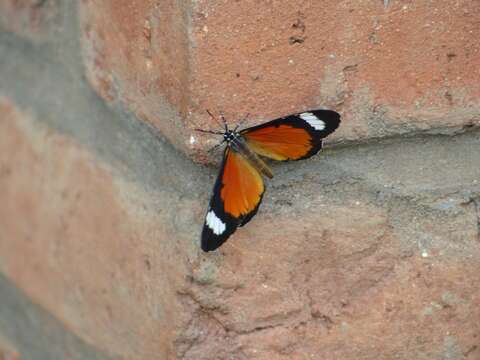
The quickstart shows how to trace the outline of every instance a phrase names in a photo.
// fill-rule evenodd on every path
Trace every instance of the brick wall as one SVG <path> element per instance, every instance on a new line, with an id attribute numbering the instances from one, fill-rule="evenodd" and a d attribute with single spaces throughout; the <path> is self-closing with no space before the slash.
<path id="1" fill-rule="evenodd" d="M 480 91 L 480 3 L 476 1 L 377 1 L 291 1 L 15 0 L 0 2 L 0 359 L 447 359 L 480 359 Z M 231 123 L 250 112 L 249 125 L 293 112 L 321 106 L 341 112 L 344 121 L 321 155 L 303 162 L 272 165 L 275 172 L 258 215 L 216 252 L 205 254 L 199 250 L 199 233 L 217 169 L 208 165 L 218 160 L 205 151 L 217 141 L 192 130 L 217 126 L 204 111 L 224 112 Z"/>

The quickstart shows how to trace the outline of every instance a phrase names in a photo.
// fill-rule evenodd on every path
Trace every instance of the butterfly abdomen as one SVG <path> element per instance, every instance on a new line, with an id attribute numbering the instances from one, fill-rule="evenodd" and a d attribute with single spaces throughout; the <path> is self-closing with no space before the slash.
<path id="1" fill-rule="evenodd" d="M 266 163 L 248 146 L 242 136 L 236 136 L 231 143 L 232 149 L 240 154 L 250 162 L 255 168 L 258 171 L 265 176 L 269 178 L 273 178 L 273 173 Z"/>

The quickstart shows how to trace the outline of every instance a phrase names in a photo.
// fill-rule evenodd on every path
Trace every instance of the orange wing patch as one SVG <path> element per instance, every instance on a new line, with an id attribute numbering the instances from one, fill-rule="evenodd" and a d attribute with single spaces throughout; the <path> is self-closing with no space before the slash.
<path id="1" fill-rule="evenodd" d="M 308 154 L 312 147 L 312 137 L 305 129 L 288 125 L 280 125 L 260 128 L 253 131 L 242 134 L 252 150 L 261 155 L 276 160 L 293 160 L 301 158 Z"/>
<path id="2" fill-rule="evenodd" d="M 256 209 L 261 199 L 264 189 L 264 184 L 261 176 L 257 170 L 240 154 L 229 149 L 228 151 L 223 173 L 222 182 L 223 186 L 220 192 L 220 196 L 224 203 L 224 211 L 236 218 L 244 217 Z"/>

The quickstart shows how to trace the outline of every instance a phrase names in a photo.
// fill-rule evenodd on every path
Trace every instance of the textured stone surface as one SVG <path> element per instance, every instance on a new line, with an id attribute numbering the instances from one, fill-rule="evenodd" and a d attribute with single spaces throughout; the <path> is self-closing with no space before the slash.
<path id="1" fill-rule="evenodd" d="M 428 143 L 412 141 L 386 144 L 378 147 L 363 147 L 354 153 L 349 149 L 325 154 L 318 167 L 290 164 L 273 182 L 264 206 L 250 227 L 241 230 L 221 250 L 222 255 L 197 264 L 193 269 L 192 282 L 184 291 L 187 308 L 197 308 L 178 348 L 184 359 L 309 359 L 475 359 L 478 355 L 479 318 L 478 263 L 480 256 L 480 242 L 478 205 L 480 172 L 478 135 L 473 134 L 460 139 L 431 138 Z M 396 155 L 398 159 L 395 167 L 381 166 L 381 159 Z M 443 158 L 443 164 L 435 160 L 444 147 L 452 154 Z M 409 181 L 421 180 L 414 189 L 407 189 Z M 462 182 L 449 186 L 457 181 L 457 170 L 463 173 Z M 456 158 L 466 155 L 459 170 Z M 399 158 L 399 150 L 409 147 L 409 151 Z M 418 162 L 424 162 L 424 168 L 419 172 Z"/>
<path id="2" fill-rule="evenodd" d="M 169 207 L 172 200 L 166 192 L 161 196 L 161 207 L 154 211 L 145 204 L 145 195 L 126 184 L 116 182 L 108 170 L 100 167 L 92 157 L 69 139 L 49 133 L 46 129 L 35 128 L 25 114 L 20 114 L 7 102 L 2 102 L 0 128 L 0 196 L 2 203 L 0 210 L 0 270 L 37 302 L 62 319 L 69 328 L 89 342 L 112 353 L 132 358 L 137 354 L 157 354 L 165 358 L 172 350 L 174 320 L 176 312 L 175 283 L 183 278 L 184 266 L 178 250 L 183 237 L 175 235 L 175 224 L 169 223 L 169 214 L 162 219 L 154 215 Z"/>
<path id="3" fill-rule="evenodd" d="M 49 33 L 54 27 L 58 17 L 58 0 L 3 0 L 0 4 L 0 30 L 7 30 L 29 39 L 38 41 L 46 39 Z"/>
<path id="4" fill-rule="evenodd" d="M 419 132 L 453 132 L 467 126 L 478 125 L 480 116 L 480 71 L 480 47 L 474 35 L 480 31 L 480 25 L 475 16 L 480 10 L 478 2 L 458 1 L 453 4 L 449 1 L 392 2 L 387 8 L 379 1 L 292 1 L 286 2 L 226 1 L 201 1 L 183 4 L 181 8 L 171 2 L 156 3 L 148 0 L 137 0 L 129 5 L 116 1 L 105 1 L 100 5 L 92 1 L 82 1 L 85 61 L 89 78 L 99 93 L 110 101 L 120 100 L 139 116 L 157 127 L 175 144 L 188 152 L 204 147 L 206 139 L 189 133 L 195 127 L 216 127 L 215 123 L 205 114 L 205 109 L 224 112 L 233 123 L 249 112 L 253 123 L 309 108 L 326 107 L 341 111 L 345 123 L 333 138 L 337 140 L 357 140 Z"/>
<path id="5" fill-rule="evenodd" d="M 148 196 L 101 165 L 67 137 L 56 135 L 2 102 L 2 184 L 1 271 L 35 300 L 57 316 L 71 331 L 109 353 L 149 360 L 153 353 L 180 359 L 338 359 L 378 358 L 383 359 L 466 359 L 478 357 L 479 307 L 478 277 L 480 252 L 478 207 L 480 171 L 479 157 L 480 141 L 476 132 L 454 137 L 435 136 L 325 152 L 312 160 L 275 166 L 276 177 L 270 184 L 261 211 L 248 227 L 238 231 L 218 252 L 206 255 L 198 253 L 197 241 L 208 189 L 196 200 L 179 189 L 163 191 L 164 181 Z M 18 239 L 13 249 L 9 239 Z M 23 168 L 11 165 L 31 163 Z M 395 165 L 385 161 L 394 157 Z"/>
<path id="6" fill-rule="evenodd" d="M 14 346 L 13 346 L 5 340 L 2 340 L 1 334 L 0 336 L 0 359 L 3 360 L 21 360 L 21 358 L 17 350 L 15 350 Z"/>

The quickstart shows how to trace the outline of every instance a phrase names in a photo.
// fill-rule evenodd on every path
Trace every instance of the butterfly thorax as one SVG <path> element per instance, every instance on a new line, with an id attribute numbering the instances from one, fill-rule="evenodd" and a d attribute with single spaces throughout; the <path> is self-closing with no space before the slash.
<path id="1" fill-rule="evenodd" d="M 271 170 L 267 165 L 248 145 L 244 137 L 239 133 L 232 130 L 227 130 L 224 135 L 224 140 L 229 148 L 236 152 L 240 154 L 254 166 L 259 172 L 268 177 L 271 178 L 274 176 Z"/>
<path id="2" fill-rule="evenodd" d="M 240 134 L 237 132 L 233 130 L 226 130 L 224 134 L 224 141 L 228 143 L 227 144 L 229 147 L 234 141 L 240 137 Z"/>

